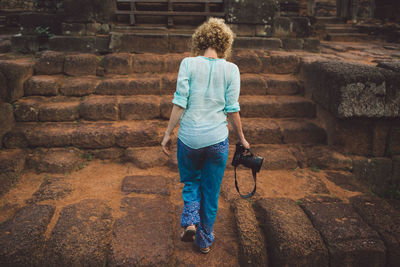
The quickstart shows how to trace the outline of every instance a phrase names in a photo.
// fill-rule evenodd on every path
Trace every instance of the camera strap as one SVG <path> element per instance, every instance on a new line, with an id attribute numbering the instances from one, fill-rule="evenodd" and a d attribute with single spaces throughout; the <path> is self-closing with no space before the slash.
<path id="1" fill-rule="evenodd" d="M 252 173 L 254 181 L 254 187 L 252 192 L 246 195 L 241 194 L 238 186 L 236 171 L 236 165 L 234 168 L 235 182 L 235 186 L 237 191 L 241 197 L 245 198 L 249 198 L 253 196 L 255 194 L 256 190 L 256 171 L 254 170 L 252 170 Z"/>

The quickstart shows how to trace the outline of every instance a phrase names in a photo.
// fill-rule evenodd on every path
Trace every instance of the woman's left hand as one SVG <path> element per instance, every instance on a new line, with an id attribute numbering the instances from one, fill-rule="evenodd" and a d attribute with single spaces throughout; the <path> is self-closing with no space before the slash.
<path id="1" fill-rule="evenodd" d="M 162 149 L 164 153 L 168 156 L 170 155 L 171 145 L 171 138 L 170 134 L 165 133 L 164 137 L 161 143 Z"/>

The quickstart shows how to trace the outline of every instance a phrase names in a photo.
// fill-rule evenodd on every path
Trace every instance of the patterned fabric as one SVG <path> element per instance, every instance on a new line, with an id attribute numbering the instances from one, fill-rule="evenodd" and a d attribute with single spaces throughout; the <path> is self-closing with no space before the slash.
<path id="1" fill-rule="evenodd" d="M 216 217 L 218 206 L 218 201 L 220 188 L 227 161 L 229 149 L 229 142 L 228 138 L 217 144 L 198 149 L 193 149 L 187 146 L 178 138 L 177 143 L 177 155 L 180 179 L 184 186 L 182 193 L 184 204 L 181 220 L 181 226 L 186 227 L 192 224 L 197 226 L 195 243 L 201 248 L 209 247 L 214 242 L 213 227 Z"/>
<path id="2" fill-rule="evenodd" d="M 182 227 L 186 227 L 192 225 L 198 225 L 200 222 L 200 217 L 199 213 L 200 209 L 200 202 L 195 201 L 193 202 L 189 202 L 185 203 L 183 209 L 181 219 L 181 225 Z"/>

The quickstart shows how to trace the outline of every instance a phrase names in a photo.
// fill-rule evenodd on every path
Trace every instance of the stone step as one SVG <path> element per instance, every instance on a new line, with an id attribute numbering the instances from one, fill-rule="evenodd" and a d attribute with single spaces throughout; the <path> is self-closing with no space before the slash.
<path id="1" fill-rule="evenodd" d="M 41 123 L 33 122 L 21 122 L 17 123 L 13 130 L 6 134 L 3 139 L 4 146 L 7 148 L 40 147 L 60 147 L 71 146 L 79 148 L 98 149 L 98 148 L 123 147 L 123 148 L 132 147 L 159 146 L 168 121 L 152 120 L 146 121 L 127 121 L 111 122 L 103 121 L 91 122 L 87 121 L 65 122 L 45 122 Z M 276 119 L 254 118 L 242 118 L 244 133 L 248 141 L 253 144 L 291 144 L 295 143 L 306 144 L 326 144 L 326 132 L 311 119 L 289 118 Z M 234 137 L 231 126 L 229 126 L 232 141 Z"/>
<path id="2" fill-rule="evenodd" d="M 330 41 L 345 42 L 352 42 L 361 41 L 370 40 L 374 39 L 374 37 L 364 33 L 330 33 L 326 35 L 326 40 Z"/>
<path id="3" fill-rule="evenodd" d="M 300 205 L 312 222 L 313 226 L 319 231 L 329 252 L 330 266 L 342 266 L 347 264 L 350 266 L 385 266 L 386 256 L 386 248 L 384 243 L 378 233 L 366 222 L 362 218 L 355 210 L 350 203 L 346 203 L 336 200 L 328 200 L 324 201 L 305 201 Z"/>
<path id="4" fill-rule="evenodd" d="M 15 117 L 16 121 L 34 122 L 35 121 L 48 122 L 52 121 L 57 122 L 83 120 L 133 120 L 164 119 L 169 119 L 173 104 L 171 103 L 174 96 L 153 96 L 147 95 L 125 96 L 100 96 L 92 95 L 82 99 L 74 97 L 65 97 L 61 96 L 51 97 L 24 97 L 15 103 Z M 300 96 L 258 96 L 244 95 L 239 98 L 241 109 L 241 117 L 273 117 L 277 118 L 294 117 L 305 117 L 314 118 L 316 114 L 316 107 L 313 102 Z"/>
<path id="5" fill-rule="evenodd" d="M 171 95 L 175 92 L 177 77 L 176 73 L 170 74 L 155 74 L 151 75 L 147 74 L 114 75 L 103 77 L 90 76 L 78 77 L 72 77 L 61 75 L 37 75 L 33 76 L 26 81 L 23 88 L 25 96 L 54 96 L 58 95 L 71 96 L 84 96 L 92 94 L 109 95 Z M 294 75 L 288 74 L 241 74 L 241 95 L 292 95 L 300 93 L 304 91 L 302 85 Z"/>
<path id="6" fill-rule="evenodd" d="M 325 31 L 329 33 L 329 34 L 334 33 L 345 33 L 347 34 L 358 33 L 358 29 L 354 27 L 353 27 L 346 24 L 342 24 L 344 25 L 332 26 L 325 26 Z"/>
<path id="7" fill-rule="evenodd" d="M 36 61 L 35 68 L 36 74 L 45 75 L 64 73 L 71 76 L 100 75 L 114 74 L 147 73 L 151 74 L 158 73 L 177 73 L 183 58 L 191 55 L 187 53 L 175 54 L 171 53 L 163 55 L 146 53 L 141 54 L 121 53 L 111 53 L 103 57 L 85 53 L 75 54 L 66 54 L 62 52 L 47 51 L 42 53 Z M 300 62 L 299 57 L 294 53 L 279 51 L 272 51 L 268 52 L 260 50 L 251 50 L 247 49 L 235 51 L 229 60 L 237 64 L 241 73 L 270 73 L 287 74 L 297 72 Z"/>
<path id="8" fill-rule="evenodd" d="M 343 21 L 339 18 L 335 16 L 319 16 L 317 17 L 316 18 L 316 23 L 319 24 L 336 24 L 343 23 Z"/>

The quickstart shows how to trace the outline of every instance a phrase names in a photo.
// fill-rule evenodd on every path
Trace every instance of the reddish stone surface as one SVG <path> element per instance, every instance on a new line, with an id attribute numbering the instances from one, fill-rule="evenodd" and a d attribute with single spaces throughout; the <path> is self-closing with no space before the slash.
<path id="1" fill-rule="evenodd" d="M 321 144 L 326 143 L 326 134 L 324 130 L 315 124 L 311 121 L 304 120 L 288 119 L 283 119 L 279 121 L 283 137 L 283 143 L 300 143 L 307 144 L 305 143 Z"/>
<path id="2" fill-rule="evenodd" d="M 118 108 L 117 97 L 115 96 L 87 96 L 82 102 L 79 107 L 79 113 L 81 117 L 87 120 L 118 120 L 119 116 L 119 112 Z"/>
<path id="3" fill-rule="evenodd" d="M 167 54 L 165 57 L 165 66 L 164 70 L 165 72 L 178 73 L 178 72 L 182 59 L 190 55 L 188 53 L 184 53 L 182 54 Z"/>
<path id="4" fill-rule="evenodd" d="M 66 55 L 62 52 L 48 51 L 43 51 L 45 52 L 41 53 L 39 58 L 35 65 L 34 69 L 36 75 L 49 75 L 62 73 L 63 71 L 65 56 Z"/>
<path id="5" fill-rule="evenodd" d="M 298 206 L 294 200 L 283 198 L 266 198 L 257 201 L 257 217 L 262 224 L 265 235 L 267 249 L 270 264 L 274 266 L 296 265 L 311 266 L 328 266 L 328 252 L 321 237 L 318 232 L 299 206 Z"/>
<path id="6" fill-rule="evenodd" d="M 11 104 L 2 102 L 0 100 L 0 148 L 1 148 L 3 144 L 2 143 L 3 136 L 13 128 L 14 124 L 15 121 L 13 112 L 13 108 Z"/>
<path id="7" fill-rule="evenodd" d="M 302 91 L 301 90 L 301 86 L 298 80 L 294 77 L 290 75 L 272 75 L 268 74 L 270 75 L 263 75 L 264 78 L 267 84 L 267 94 L 270 95 L 293 95 L 297 94 Z"/>
<path id="8" fill-rule="evenodd" d="M 125 120 L 136 120 L 155 119 L 160 117 L 160 98 L 157 96 L 132 96 L 130 97 L 126 97 L 120 98 L 119 105 L 120 119 Z"/>
<path id="9" fill-rule="evenodd" d="M 257 74 L 242 74 L 240 78 L 241 78 L 241 83 L 240 94 L 243 95 L 265 95 L 267 92 L 267 85 L 263 77 Z"/>
<path id="10" fill-rule="evenodd" d="M 40 106 L 38 117 L 39 121 L 60 121 L 58 122 L 67 121 L 73 121 L 79 118 L 79 102 L 75 100 L 71 99 L 71 100 L 64 102 L 61 101 L 52 103 L 46 103 Z"/>
<path id="11" fill-rule="evenodd" d="M 5 172 L 14 172 L 18 173 L 22 171 L 24 168 L 25 164 L 26 154 L 23 150 L 17 149 L 8 149 L 6 150 L 1 150 L 0 153 L 0 173 Z"/>
<path id="12" fill-rule="evenodd" d="M 142 148 L 128 148 L 125 153 L 125 158 L 129 161 L 136 165 L 138 167 L 142 169 L 152 168 L 153 167 L 157 167 L 165 165 L 168 161 L 168 157 L 162 152 L 161 147 L 146 147 Z"/>
<path id="13" fill-rule="evenodd" d="M 350 200 L 353 206 L 365 221 L 378 232 L 383 239 L 387 250 L 387 259 L 386 266 L 400 266 L 400 226 L 398 222 L 400 221 L 400 212 L 392 208 L 385 200 L 375 197 L 362 195 L 360 196 L 352 197 Z"/>
<path id="14" fill-rule="evenodd" d="M 289 74 L 298 72 L 299 67 L 300 63 L 300 59 L 297 55 L 288 53 L 280 52 L 271 52 L 269 58 L 264 62 L 263 69 L 263 73 Z"/>
<path id="15" fill-rule="evenodd" d="M 45 263 L 54 266 L 62 266 L 73 265 L 79 262 L 95 266 L 102 266 L 106 265 L 110 245 L 112 236 L 112 218 L 111 209 L 104 200 L 94 199 L 85 199 L 80 202 L 68 205 L 63 208 L 60 213 L 56 224 L 52 230 L 49 239 L 47 240 L 43 259 Z"/>
<path id="16" fill-rule="evenodd" d="M 164 60 L 165 62 L 164 56 L 160 55 L 152 54 L 136 54 L 131 57 L 133 58 L 132 63 L 133 72 L 138 73 L 159 73 L 163 72 L 165 68 L 164 65 Z"/>
<path id="17" fill-rule="evenodd" d="M 111 245 L 111 252 L 108 263 L 112 266 L 166 266 L 172 264 L 172 258 L 174 250 L 174 245 L 172 235 L 173 228 L 172 213 L 172 209 L 170 201 L 165 198 L 151 198 L 127 197 L 122 199 L 121 204 L 121 210 L 126 211 L 127 215 L 117 219 L 113 226 L 113 237 Z"/>
<path id="18" fill-rule="evenodd" d="M 232 56 L 232 62 L 236 64 L 238 67 L 240 71 L 240 73 L 260 73 L 262 70 L 262 63 L 257 54 L 250 50 L 240 50 Z"/>
<path id="19" fill-rule="evenodd" d="M 263 143 L 264 144 L 282 143 L 282 137 L 280 129 L 278 124 L 276 120 L 271 119 L 251 118 L 243 118 L 242 121 L 243 127 L 243 131 L 246 138 L 250 143 L 255 144 Z M 230 124 L 230 141 L 236 140 L 234 134 Z"/>
<path id="20" fill-rule="evenodd" d="M 265 242 L 264 237 L 262 233 L 250 202 L 244 199 L 240 199 L 232 203 L 235 216 L 236 227 L 238 232 L 240 253 L 239 257 L 240 261 L 243 266 L 268 266 L 268 262 L 267 253 L 265 246 Z"/>
<path id="21" fill-rule="evenodd" d="M 61 76 L 37 75 L 39 76 L 34 76 L 27 80 L 25 84 L 24 85 L 25 96 L 38 95 L 49 96 L 53 96 L 58 94 L 59 89 L 61 86 L 63 79 Z"/>
<path id="22" fill-rule="evenodd" d="M 95 92 L 97 86 L 100 81 L 94 77 L 73 77 L 65 79 L 64 78 L 64 82 L 59 91 L 64 95 L 69 96 L 83 96 L 91 94 Z"/>
<path id="23" fill-rule="evenodd" d="M 13 102 L 21 98 L 24 94 L 24 85 L 25 81 L 29 79 L 33 74 L 33 70 L 34 62 L 29 59 L 18 59 L 14 60 L 0 60 L 0 68 L 1 78 L 6 80 L 6 82 L 2 82 L 0 90 L 0 98 L 6 102 Z"/>
<path id="24" fill-rule="evenodd" d="M 66 55 L 65 57 L 64 68 L 64 72 L 68 75 L 75 76 L 96 75 L 96 70 L 99 63 L 98 59 L 95 55 L 91 54 L 74 54 L 72 55 Z"/>
<path id="25" fill-rule="evenodd" d="M 41 265 L 42 248 L 45 242 L 45 233 L 48 225 L 55 211 L 55 207 L 50 205 L 37 205 L 36 204 L 26 206 L 18 210 L 14 216 L 0 225 L 0 264 L 3 266 L 36 266 Z"/>
<path id="26" fill-rule="evenodd" d="M 330 257 L 330 266 L 341 266 L 348 264 L 355 266 L 379 266 L 386 260 L 385 253 L 385 246 L 377 232 L 372 229 L 356 212 L 349 203 L 337 203 L 325 202 L 323 203 L 303 203 L 302 207 L 310 218 L 314 226 L 321 234 L 328 248 Z"/>
<path id="27" fill-rule="evenodd" d="M 165 96 L 161 98 L 160 105 L 160 110 L 161 118 L 165 119 L 169 119 L 172 111 L 173 105 L 172 101 L 173 97 L 174 96 Z"/>
<path id="28" fill-rule="evenodd" d="M 102 61 L 101 64 L 104 68 L 106 74 L 128 74 L 132 72 L 132 59 L 130 54 L 128 53 L 114 53 L 105 56 Z"/>
<path id="29" fill-rule="evenodd" d="M 27 167 L 33 169 L 38 173 L 42 172 L 53 173 L 61 173 L 61 174 L 75 170 L 77 170 L 79 165 L 82 161 L 82 160 L 78 151 L 74 149 L 56 148 L 52 148 L 50 149 L 40 149 L 35 151 L 27 157 Z"/>
<path id="30" fill-rule="evenodd" d="M 163 95 L 172 95 L 176 91 L 177 81 L 177 75 L 175 74 L 170 74 L 168 75 L 163 75 L 161 78 L 161 89 L 160 94 Z"/>
<path id="31" fill-rule="evenodd" d="M 39 202 L 45 200 L 56 200 L 64 198 L 68 196 L 72 193 L 73 188 L 71 184 L 66 181 L 68 180 L 64 177 L 51 177 L 46 179 L 41 183 L 39 188 L 32 196 L 32 197 L 26 200 L 26 204 L 31 204 Z"/>
<path id="32" fill-rule="evenodd" d="M 133 176 L 127 176 L 123 179 L 121 189 L 122 193 L 125 194 L 134 193 L 149 194 L 170 195 L 169 184 L 169 177 L 157 176 L 135 175 Z"/>

